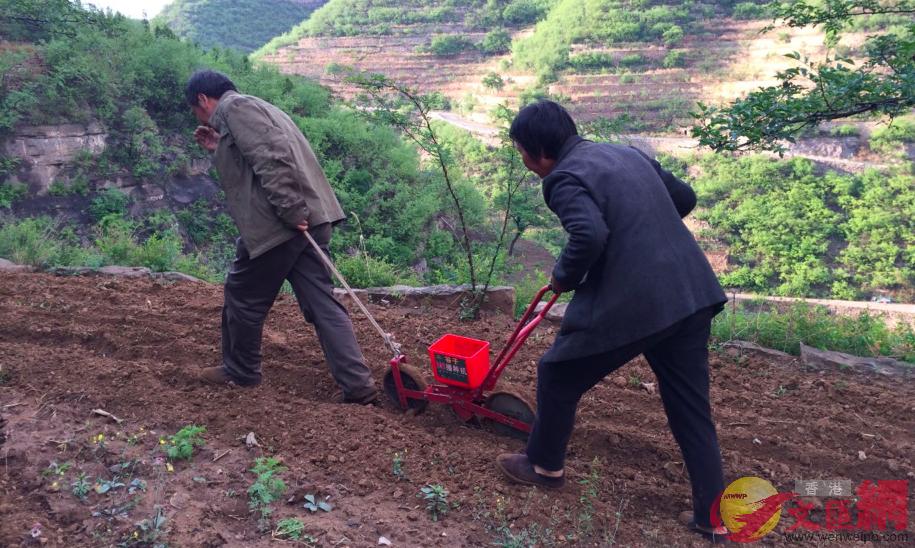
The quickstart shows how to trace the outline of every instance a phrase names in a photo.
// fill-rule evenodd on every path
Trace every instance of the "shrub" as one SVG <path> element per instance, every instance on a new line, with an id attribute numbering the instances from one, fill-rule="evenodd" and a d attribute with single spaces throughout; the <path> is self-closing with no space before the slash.
<path id="1" fill-rule="evenodd" d="M 16 183 L 2 182 L 0 185 L 0 208 L 10 208 L 13 203 L 23 198 L 27 193 L 27 188 L 25 184 Z"/>
<path id="2" fill-rule="evenodd" d="M 733 9 L 733 16 L 737 19 L 742 19 L 746 20 L 755 19 L 761 19 L 768 16 L 767 8 L 765 6 L 751 2 L 742 2 L 735 5 Z"/>
<path id="3" fill-rule="evenodd" d="M 433 37 L 427 49 L 430 54 L 443 57 L 454 56 L 464 51 L 475 47 L 473 43 L 465 37 L 461 35 L 438 35 Z"/>
<path id="4" fill-rule="evenodd" d="M 531 24 L 537 21 L 545 14 L 548 7 L 544 1 L 540 0 L 513 0 L 510 4 L 504 8 L 502 15 L 505 22 L 509 24 L 518 26 Z"/>
<path id="5" fill-rule="evenodd" d="M 100 221 L 107 217 L 111 216 L 126 217 L 127 211 L 130 200 L 128 196 L 120 190 L 113 188 L 109 188 L 96 196 L 93 200 L 88 210 L 93 219 Z"/>
<path id="6" fill-rule="evenodd" d="M 361 288 L 395 286 L 401 279 L 399 272 L 394 265 L 382 259 L 378 259 L 361 253 L 357 255 L 344 257 L 336 262 L 337 268 L 352 287 Z"/>
<path id="7" fill-rule="evenodd" d="M 568 65 L 577 71 L 582 72 L 600 70 L 614 67 L 616 63 L 612 54 L 604 52 L 587 52 L 571 56 L 568 61 Z"/>
<path id="8" fill-rule="evenodd" d="M 59 253 L 59 246 L 52 236 L 57 228 L 51 220 L 45 217 L 24 219 L 17 222 L 6 222 L 0 228 L 0 257 L 5 258 L 19 264 L 41 267 L 52 264 Z"/>
<path id="9" fill-rule="evenodd" d="M 486 75 L 482 81 L 483 86 L 487 88 L 492 89 L 499 91 L 503 89 L 505 84 L 503 80 L 499 74 L 491 72 Z"/>
<path id="10" fill-rule="evenodd" d="M 682 28 L 676 25 L 673 25 L 663 32 L 662 37 L 665 44 L 669 47 L 678 44 L 682 40 L 684 36 L 684 32 Z"/>
<path id="11" fill-rule="evenodd" d="M 629 54 L 622 57 L 619 62 L 619 66 L 629 68 L 633 67 L 640 66 L 647 64 L 647 59 L 640 54 Z"/>
<path id="12" fill-rule="evenodd" d="M 880 152 L 891 152 L 897 148 L 902 143 L 906 143 L 915 142 L 915 119 L 907 118 L 897 118 L 889 125 L 875 129 L 870 136 L 869 145 L 873 150 Z"/>
<path id="13" fill-rule="evenodd" d="M 503 29 L 494 29 L 485 35 L 479 47 L 484 54 L 491 55 L 503 54 L 510 51 L 511 43 L 511 36 Z"/>
<path id="14" fill-rule="evenodd" d="M 669 68 L 684 67 L 686 63 L 686 55 L 684 51 L 680 50 L 675 50 L 667 53 L 662 62 L 662 66 L 665 68 Z"/>
<path id="15" fill-rule="evenodd" d="M 829 132 L 831 136 L 838 137 L 843 137 L 860 136 L 860 130 L 857 125 L 851 124 L 843 124 L 838 126 L 831 128 Z"/>
<path id="16" fill-rule="evenodd" d="M 21 158 L 14 156 L 10 157 L 4 156 L 0 156 L 0 181 L 5 180 L 7 176 L 16 171 L 21 163 Z"/>

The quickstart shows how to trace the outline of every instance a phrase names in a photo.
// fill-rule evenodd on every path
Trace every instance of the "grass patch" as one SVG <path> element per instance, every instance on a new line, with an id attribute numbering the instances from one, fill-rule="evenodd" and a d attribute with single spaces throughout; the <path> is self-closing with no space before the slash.
<path id="1" fill-rule="evenodd" d="M 727 308 L 714 319 L 712 326 L 712 338 L 719 343 L 735 340 L 748 341 L 795 355 L 800 355 L 800 343 L 820 349 L 836 351 L 864 357 L 892 357 L 915 365 L 915 333 L 911 326 L 899 322 L 895 327 L 887 325 L 883 318 L 863 312 L 856 316 L 844 316 L 834 315 L 824 307 L 798 303 L 785 310 L 777 310 L 764 304 L 759 307 L 742 305 Z"/>

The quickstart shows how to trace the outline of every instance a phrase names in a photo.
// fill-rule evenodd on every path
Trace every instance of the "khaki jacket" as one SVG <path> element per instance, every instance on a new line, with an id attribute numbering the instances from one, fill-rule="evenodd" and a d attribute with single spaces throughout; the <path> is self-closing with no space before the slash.
<path id="1" fill-rule="evenodd" d="M 221 134 L 213 160 L 226 198 L 229 212 L 239 230 L 240 236 L 251 257 L 255 258 L 301 233 L 294 227 L 307 219 L 310 226 L 340 222 L 346 217 L 308 142 L 293 121 L 281 110 L 261 99 L 229 91 L 223 95 L 209 122 Z"/>

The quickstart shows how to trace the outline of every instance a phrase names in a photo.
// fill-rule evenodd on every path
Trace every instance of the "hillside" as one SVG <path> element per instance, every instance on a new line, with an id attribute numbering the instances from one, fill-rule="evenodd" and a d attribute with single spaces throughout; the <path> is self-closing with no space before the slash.
<path id="1" fill-rule="evenodd" d="M 206 155 L 191 139 L 196 123 L 181 93 L 188 77 L 195 70 L 205 66 L 227 73 L 242 91 L 266 99 L 289 113 L 307 136 L 345 210 L 355 221 L 339 229 L 332 244 L 341 266 L 354 284 L 391 285 L 400 281 L 416 283 L 419 276 L 440 283 L 461 281 L 460 254 L 452 234 L 438 221 L 451 215 L 450 199 L 439 176 L 421 164 L 419 153 L 388 126 L 370 122 L 332 100 L 327 90 L 303 78 L 283 76 L 273 67 L 252 64 L 246 57 L 231 51 L 204 51 L 162 29 L 93 10 L 83 10 L 65 1 L 54 5 L 61 12 L 41 29 L 22 24 L 12 29 L 23 38 L 0 49 L 0 193 L 0 255 L 37 265 L 129 264 L 157 269 L 177 269 L 206 279 L 221 280 L 234 254 L 235 229 L 227 215 Z M 480 204 L 467 219 L 472 229 L 488 234 L 490 221 L 481 191 L 459 181 L 463 193 Z M 420 273 L 410 270 L 416 264 L 424 265 Z"/>
<path id="2" fill-rule="evenodd" d="M 604 1 L 578 2 L 563 0 L 546 4 L 539 23 L 516 23 L 510 26 L 478 23 L 476 3 L 470 3 L 462 10 L 443 8 L 402 20 L 394 28 L 371 22 L 370 13 L 383 13 L 393 18 L 394 7 L 383 8 L 381 4 L 408 7 L 404 2 L 358 2 L 358 6 L 370 5 L 374 11 L 363 8 L 361 19 L 343 10 L 344 0 L 333 0 L 290 33 L 271 42 L 255 54 L 284 71 L 316 78 L 347 96 L 354 91 L 339 79 L 335 69 L 342 65 L 366 71 L 376 71 L 427 92 L 439 91 L 448 95 L 454 108 L 471 118 L 485 122 L 492 107 L 547 93 L 564 99 L 580 120 L 626 115 L 625 128 L 631 131 L 673 131 L 690 122 L 688 113 L 696 100 L 720 98 L 719 88 L 757 76 L 733 69 L 763 24 L 748 23 L 745 18 L 764 17 L 764 10 L 749 3 L 738 8 L 712 4 L 693 4 L 689 10 L 673 2 L 647 2 L 645 12 L 629 9 L 625 3 Z M 430 43 L 441 36 L 462 38 L 467 46 L 443 55 L 430 50 Z M 509 34 L 510 50 L 487 52 L 481 46 L 496 28 Z M 434 17 L 442 21 L 435 25 L 425 18 Z"/>
<path id="3" fill-rule="evenodd" d="M 460 422 L 447 406 L 433 404 L 420 416 L 405 416 L 386 400 L 378 407 L 345 406 L 331 402 L 335 391 L 317 342 L 290 296 L 280 299 L 264 328 L 265 384 L 254 390 L 213 389 L 194 383 L 194 372 L 219 360 L 220 286 L 131 279 L 62 277 L 33 274 L 0 274 L 0 413 L 7 424 L 0 485 L 0 546 L 38 545 L 28 534 L 37 524 L 43 546 L 134 545 L 276 547 L 271 530 L 259 530 L 257 515 L 248 508 L 254 458 L 276 456 L 282 463 L 285 494 L 272 504 L 274 521 L 298 517 L 312 546 L 377 546 L 382 535 L 398 546 L 707 546 L 675 521 L 679 512 L 689 508 L 689 484 L 657 394 L 640 387 L 654 376 L 641 358 L 597 386 L 582 400 L 567 462 L 571 481 L 563 490 L 549 493 L 505 483 L 492 463 L 497 453 L 521 449 L 522 443 Z M 726 478 L 756 476 L 769 479 L 782 492 L 794 489 L 797 478 L 849 478 L 856 487 L 863 480 L 905 479 L 915 464 L 915 383 L 839 370 L 826 373 L 809 371 L 793 360 L 727 352 L 711 356 L 711 398 L 722 447 Z M 440 335 L 450 331 L 491 341 L 497 350 L 512 328 L 511 318 L 496 316 L 479 322 L 458 323 L 454 309 L 400 307 L 369 305 L 381 324 L 397 336 L 413 366 L 429 374 L 425 348 Z M 556 326 L 540 326 L 506 370 L 497 387 L 532 397 L 536 378 L 536 361 L 552 340 Z M 161 442 L 191 423 L 206 427 L 204 446 L 195 448 L 191 459 L 166 461 Z M 382 377 L 389 357 L 366 319 L 354 312 L 357 336 L 377 379 Z M 439 484 L 448 490 L 449 513 L 433 522 L 419 497 L 421 487 Z M 782 535 L 796 519 L 785 509 L 777 530 L 764 542 L 791 546 Z M 330 497 L 331 511 L 312 513 L 303 508 L 304 496 Z M 821 525 L 826 517 L 821 503 L 808 517 Z M 87 491 L 82 499 L 72 493 L 82 477 Z M 92 413 L 96 408 L 113 414 L 121 423 Z M 246 447 L 244 437 L 252 431 L 259 445 Z"/>
<path id="4" fill-rule="evenodd" d="M 679 133 L 693 122 L 689 114 L 698 101 L 716 105 L 773 82 L 776 72 L 797 65 L 784 55 L 797 52 L 815 59 L 827 52 L 822 31 L 811 28 L 781 28 L 760 32 L 771 21 L 764 3 L 685 3 L 665 1 L 563 0 L 550 3 L 538 23 L 507 26 L 475 23 L 473 2 L 462 8 L 446 9 L 447 2 L 433 3 L 441 9 L 409 12 L 412 2 L 333 0 L 289 34 L 278 38 L 254 54 L 285 72 L 313 77 L 345 96 L 353 93 L 336 72 L 341 65 L 378 72 L 427 92 L 441 91 L 451 99 L 452 108 L 477 121 L 486 122 L 493 107 L 548 94 L 562 99 L 579 119 L 618 118 L 624 131 Z M 843 38 L 838 51 L 854 57 L 864 38 L 873 31 L 892 27 L 905 19 L 901 16 L 860 20 Z M 487 35 L 502 29 L 510 36 L 510 46 L 500 54 L 480 48 Z M 448 55 L 436 54 L 429 46 L 441 36 L 462 39 Z M 441 19 L 436 25 L 428 19 Z"/>
<path id="5" fill-rule="evenodd" d="M 232 48 L 247 53 L 262 46 L 274 37 L 286 32 L 305 19 L 328 0 L 175 0 L 169 4 L 154 18 L 153 23 L 167 26 L 179 37 L 207 48 L 217 47 Z"/>

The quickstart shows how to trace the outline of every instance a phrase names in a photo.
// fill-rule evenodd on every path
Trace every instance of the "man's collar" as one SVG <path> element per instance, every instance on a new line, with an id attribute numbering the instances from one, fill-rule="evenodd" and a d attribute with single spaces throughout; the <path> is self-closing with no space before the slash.
<path id="1" fill-rule="evenodd" d="M 223 132 L 224 128 L 225 116 L 224 110 L 229 98 L 239 94 L 234 91 L 227 91 L 221 96 L 216 109 L 209 119 L 208 124 L 220 132 Z"/>
<path id="2" fill-rule="evenodd" d="M 557 156 L 556 161 L 557 165 L 575 146 L 586 140 L 578 135 L 573 135 L 567 139 L 561 148 Z"/>

